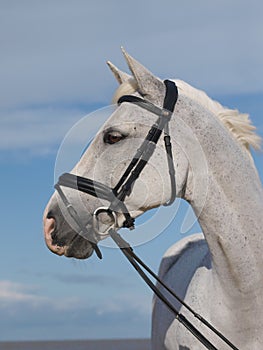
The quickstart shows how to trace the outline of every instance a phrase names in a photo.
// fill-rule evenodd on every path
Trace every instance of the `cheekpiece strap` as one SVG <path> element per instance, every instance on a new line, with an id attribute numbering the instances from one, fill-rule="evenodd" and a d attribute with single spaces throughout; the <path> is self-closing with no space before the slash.
<path id="1" fill-rule="evenodd" d="M 171 112 L 173 112 L 178 98 L 178 90 L 176 85 L 173 81 L 169 80 L 164 80 L 164 83 L 166 87 L 166 92 L 163 105 L 163 108 Z"/>

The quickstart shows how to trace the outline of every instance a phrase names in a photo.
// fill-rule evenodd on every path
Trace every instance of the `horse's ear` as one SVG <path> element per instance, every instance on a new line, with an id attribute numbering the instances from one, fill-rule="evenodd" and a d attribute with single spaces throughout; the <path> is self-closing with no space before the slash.
<path id="1" fill-rule="evenodd" d="M 132 78 L 132 76 L 120 70 L 113 64 L 109 61 L 107 61 L 107 63 L 109 67 L 113 73 L 115 77 L 119 83 L 120 84 L 121 84 L 127 81 Z"/>
<path id="2" fill-rule="evenodd" d="M 162 98 L 165 91 L 165 87 L 162 81 L 154 75 L 140 63 L 132 57 L 122 48 L 122 51 L 129 67 L 129 68 L 133 75 L 137 83 L 139 88 L 139 92 L 149 100 L 157 100 L 161 97 Z"/>

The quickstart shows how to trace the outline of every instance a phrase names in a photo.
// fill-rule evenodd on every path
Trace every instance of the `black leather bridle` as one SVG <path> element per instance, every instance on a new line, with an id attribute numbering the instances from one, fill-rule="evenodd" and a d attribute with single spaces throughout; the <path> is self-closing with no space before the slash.
<path id="1" fill-rule="evenodd" d="M 173 162 L 172 149 L 169 132 L 169 124 L 178 96 L 178 91 L 175 83 L 169 80 L 165 80 L 166 93 L 164 99 L 163 108 L 158 107 L 145 99 L 130 95 L 126 95 L 121 97 L 118 102 L 119 105 L 125 102 L 134 104 L 158 116 L 157 120 L 150 129 L 146 137 L 137 151 L 115 187 L 111 188 L 97 181 L 87 178 L 68 173 L 61 175 L 55 187 L 70 215 L 81 230 L 81 235 L 89 240 L 87 231 L 74 208 L 68 201 L 61 187 L 68 187 L 105 200 L 109 201 L 110 204 L 108 208 L 98 208 L 92 215 L 96 217 L 101 212 L 106 210 L 108 214 L 112 216 L 115 212 L 120 212 L 124 215 L 125 219 L 122 226 L 133 230 L 135 221 L 132 217 L 125 204 L 126 197 L 130 195 L 134 184 L 139 177 L 146 165 L 149 161 L 155 150 L 157 144 L 164 131 L 164 140 L 166 152 L 171 186 L 171 196 L 169 201 L 163 205 L 167 206 L 171 205 L 174 201 L 176 197 L 176 192 L 175 171 Z M 91 243 L 99 258 L 101 258 L 101 254 L 92 236 Z"/>
<path id="2" fill-rule="evenodd" d="M 100 233 L 96 226 L 99 213 L 107 213 L 114 223 L 107 233 L 113 239 L 124 255 L 139 274 L 156 295 L 161 299 L 171 312 L 175 315 L 176 319 L 188 329 L 207 349 L 214 350 L 218 350 L 184 315 L 180 313 L 146 274 L 144 270 L 154 278 L 163 288 L 200 321 L 232 349 L 237 350 L 239 349 L 205 319 L 197 313 L 167 286 L 134 252 L 128 243 L 116 231 L 117 222 L 116 213 L 120 212 L 124 215 L 125 219 L 123 226 L 130 229 L 134 228 L 134 219 L 130 214 L 125 204 L 126 197 L 130 195 L 134 184 L 140 175 L 153 154 L 160 137 L 164 132 L 164 140 L 167 157 L 171 188 L 171 196 L 169 201 L 163 205 L 167 206 L 171 205 L 174 201 L 176 197 L 176 189 L 175 172 L 173 160 L 172 149 L 169 132 L 169 122 L 173 114 L 178 97 L 178 91 L 175 83 L 169 80 L 165 80 L 166 93 L 164 99 L 163 108 L 158 107 L 145 99 L 130 95 L 123 96 L 119 99 L 118 104 L 126 102 L 134 104 L 158 116 L 157 120 L 150 129 L 146 137 L 115 187 L 111 188 L 101 183 L 91 179 L 67 173 L 60 176 L 58 182 L 55 187 L 62 201 L 71 217 L 77 225 L 79 229 L 78 233 L 84 237 L 89 241 L 100 260 L 102 255 L 96 241 L 96 237 L 90 237 L 87 229 L 88 224 L 84 224 L 73 206 L 68 200 L 61 187 L 66 187 L 77 190 L 98 198 L 106 200 L 110 203 L 108 207 L 99 207 L 94 211 L 92 221 L 94 231 L 99 234 L 105 235 L 105 233 Z"/>

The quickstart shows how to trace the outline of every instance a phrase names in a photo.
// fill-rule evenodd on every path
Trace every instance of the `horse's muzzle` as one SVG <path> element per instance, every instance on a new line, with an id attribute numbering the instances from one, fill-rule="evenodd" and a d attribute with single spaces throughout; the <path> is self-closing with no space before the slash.
<path id="1" fill-rule="evenodd" d="M 58 210 L 52 209 L 47 206 L 46 211 L 45 209 L 43 220 L 43 224 L 44 236 L 47 247 L 54 253 L 58 255 L 63 255 L 67 257 L 73 257 L 79 259 L 85 259 L 91 256 L 93 252 L 93 248 L 91 243 L 84 237 L 79 234 L 79 232 L 74 231 L 70 226 L 64 219 L 59 209 Z"/>

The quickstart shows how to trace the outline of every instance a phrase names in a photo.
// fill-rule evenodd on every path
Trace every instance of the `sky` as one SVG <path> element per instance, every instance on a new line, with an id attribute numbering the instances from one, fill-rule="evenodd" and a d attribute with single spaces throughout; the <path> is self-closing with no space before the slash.
<path id="1" fill-rule="evenodd" d="M 250 114 L 259 134 L 263 137 L 263 123 L 261 114 L 263 107 L 263 41 L 262 0 L 252 0 L 248 3 L 237 0 L 201 1 L 188 0 L 140 1 L 101 0 L 93 1 L 46 0 L 0 1 L 0 151 L 1 177 L 0 314 L 0 340 L 33 340 L 127 338 L 150 337 L 151 293 L 116 249 L 102 247 L 104 259 L 100 261 L 94 256 L 84 262 L 57 256 L 48 251 L 43 240 L 42 227 L 42 213 L 53 189 L 56 158 L 59 147 L 67 131 L 82 117 L 101 107 L 109 105 L 117 85 L 105 62 L 110 60 L 122 69 L 128 70 L 119 47 L 124 46 L 128 52 L 161 78 L 179 78 L 205 91 L 212 97 L 227 106 Z M 156 271 L 163 254 L 174 242 L 183 237 L 182 223 L 187 207 L 182 202 L 175 218 L 169 216 L 161 234 L 136 248 L 136 252 Z M 263 174 L 262 152 L 253 153 L 261 178 Z M 199 231 L 198 225 L 194 225 L 188 233 Z"/>

